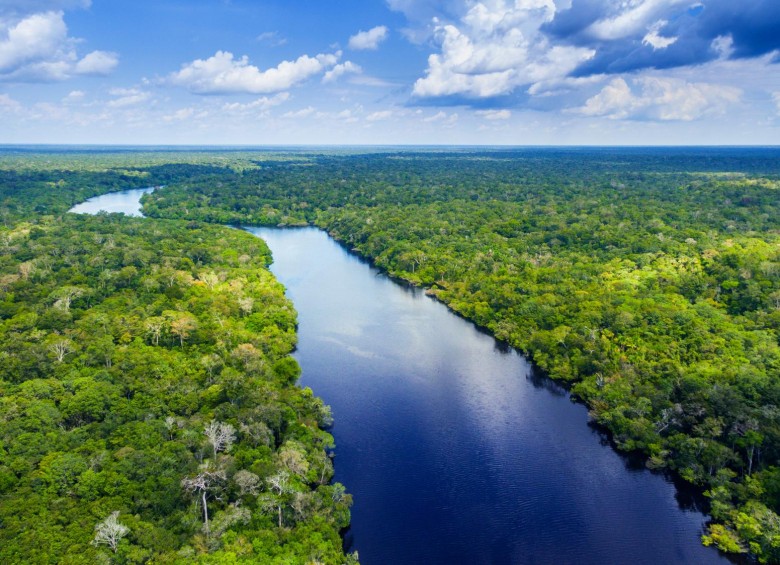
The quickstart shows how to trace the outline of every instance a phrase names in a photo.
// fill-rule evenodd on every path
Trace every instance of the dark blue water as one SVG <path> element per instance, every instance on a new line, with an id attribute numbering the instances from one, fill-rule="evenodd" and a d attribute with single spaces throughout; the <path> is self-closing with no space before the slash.
<path id="1" fill-rule="evenodd" d="M 663 477 L 632 466 L 609 447 L 602 436 L 589 426 L 585 407 L 571 403 L 567 393 L 546 379 L 534 377 L 531 366 L 520 354 L 504 348 L 421 292 L 401 287 L 315 229 L 248 229 L 268 242 L 274 254 L 273 272 L 285 284 L 299 314 L 299 347 L 296 355 L 303 369 L 302 382 L 332 406 L 336 423 L 332 431 L 336 439 L 336 477 L 355 496 L 349 540 L 364 564 L 625 564 L 727 563 L 716 551 L 700 545 L 705 516 L 677 498 L 675 487 Z"/>
<path id="2" fill-rule="evenodd" d="M 354 496 L 351 530 L 346 537 L 364 565 L 551 564 L 700 564 L 729 562 L 712 549 L 701 546 L 699 540 L 706 517 L 665 478 L 634 466 L 611 449 L 600 433 L 589 426 L 585 407 L 572 403 L 564 390 L 536 375 L 521 354 L 508 350 L 419 291 L 399 286 L 316 230 L 252 228 L 248 231 L 265 238 L 274 253 L 273 271 L 284 284 L 299 313 L 299 346 L 296 355 L 304 371 L 301 381 L 334 408 L 337 478 Z M 74 208 L 73 212 L 92 213 L 103 210 L 138 214 L 138 200 L 147 189 L 106 195 Z"/>

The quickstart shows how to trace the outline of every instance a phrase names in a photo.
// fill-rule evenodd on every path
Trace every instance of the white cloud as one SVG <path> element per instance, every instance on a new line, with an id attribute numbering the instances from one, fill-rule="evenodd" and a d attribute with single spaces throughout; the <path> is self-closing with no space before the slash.
<path id="1" fill-rule="evenodd" d="M 776 106 L 778 115 L 780 115 L 780 91 L 776 92 L 773 92 L 772 95 L 773 100 Z"/>
<path id="2" fill-rule="evenodd" d="M 325 73 L 322 80 L 323 83 L 333 82 L 345 74 L 362 74 L 362 68 L 358 65 L 350 61 L 346 61 L 336 65 L 330 70 Z"/>
<path id="3" fill-rule="evenodd" d="M 113 96 L 118 97 L 108 102 L 107 105 L 112 108 L 122 108 L 139 104 L 145 102 L 151 98 L 151 93 L 134 88 L 124 89 L 126 88 L 114 88 L 108 92 Z"/>
<path id="4" fill-rule="evenodd" d="M 71 76 L 70 72 L 72 68 L 71 64 L 65 61 L 43 61 L 27 65 L 3 77 L 8 80 L 13 81 L 26 82 L 24 81 L 35 82 L 62 81 L 67 79 Z"/>
<path id="5" fill-rule="evenodd" d="M 74 73 L 82 75 L 95 75 L 102 76 L 107 75 L 115 69 L 118 64 L 118 56 L 114 53 L 102 51 L 93 51 L 77 62 L 74 68 Z"/>
<path id="6" fill-rule="evenodd" d="M 63 103 L 75 103 L 83 100 L 86 94 L 84 91 L 79 90 L 75 90 L 70 92 L 67 96 L 63 98 Z"/>
<path id="7" fill-rule="evenodd" d="M 588 28 L 589 33 L 599 39 L 606 40 L 614 40 L 622 38 L 638 33 L 647 28 L 649 23 L 666 9 L 676 4 L 691 3 L 690 0 L 631 0 L 609 4 L 613 8 L 615 13 L 608 17 L 598 20 Z"/>
<path id="8" fill-rule="evenodd" d="M 462 16 L 457 24 L 437 24 L 436 37 L 442 52 L 430 55 L 425 77 L 415 81 L 413 92 L 417 97 L 430 97 L 459 95 L 475 98 L 493 97 L 509 94 L 519 87 L 531 87 L 537 83 L 565 77 L 581 63 L 596 54 L 593 50 L 579 47 L 551 45 L 547 38 L 540 30 L 541 26 L 551 21 L 555 14 L 556 8 L 552 0 L 496 0 L 476 3 Z"/>
<path id="9" fill-rule="evenodd" d="M 282 115 L 283 118 L 294 119 L 298 119 L 305 118 L 310 116 L 316 112 L 315 108 L 311 106 L 295 111 L 289 111 Z"/>
<path id="10" fill-rule="evenodd" d="M 392 118 L 394 114 L 392 110 L 386 110 L 382 111 L 378 111 L 371 114 L 366 117 L 366 121 L 371 122 L 386 120 Z"/>
<path id="11" fill-rule="evenodd" d="M 236 60 L 231 52 L 218 51 L 215 55 L 205 60 L 199 59 L 184 65 L 180 71 L 171 74 L 166 81 L 170 84 L 184 87 L 196 94 L 229 94 L 242 93 L 261 94 L 277 92 L 288 89 L 323 71 L 336 65 L 341 54 L 319 54 L 314 57 L 304 55 L 293 61 L 283 61 L 276 67 L 262 71 L 257 67 L 250 64 L 246 56 Z"/>
<path id="12" fill-rule="evenodd" d="M 642 44 L 652 46 L 654 50 L 664 49 L 675 43 L 678 38 L 676 37 L 664 37 L 659 35 L 657 31 L 651 31 L 643 37 Z"/>
<path id="13" fill-rule="evenodd" d="M 357 50 L 376 50 L 381 42 L 388 38 L 388 28 L 385 26 L 378 26 L 366 31 L 361 31 L 355 35 L 350 37 L 348 45 L 350 49 Z"/>
<path id="14" fill-rule="evenodd" d="M 718 55 L 720 59 L 729 59 L 734 52 L 733 39 L 732 35 L 722 35 L 715 38 L 711 43 L 711 47 Z"/>
<path id="15" fill-rule="evenodd" d="M 475 114 L 487 120 L 495 121 L 496 120 L 507 120 L 512 116 L 511 111 L 506 109 L 500 110 L 486 110 L 476 111 Z"/>
<path id="16" fill-rule="evenodd" d="M 34 14 L 9 27 L 5 31 L 6 39 L 0 41 L 0 72 L 5 73 L 13 71 L 22 65 L 56 56 L 63 56 L 59 52 L 67 38 L 67 28 L 64 22 L 62 12 L 49 12 L 41 14 Z"/>
<path id="17" fill-rule="evenodd" d="M 648 32 L 644 37 L 642 41 L 643 44 L 651 46 L 655 50 L 664 49 L 675 43 L 678 39 L 677 37 L 665 37 L 660 35 L 660 31 L 668 22 L 664 20 L 660 20 L 651 26 Z"/>
<path id="18" fill-rule="evenodd" d="M 110 73 L 118 63 L 117 54 L 100 51 L 94 51 L 79 59 L 76 49 L 78 40 L 69 37 L 62 11 L 50 11 L 29 15 L 13 22 L 0 20 L 0 63 L 0 80 L 31 81 L 51 81 L 64 80 L 76 75 L 104 75 Z"/>
<path id="19" fill-rule="evenodd" d="M 597 94 L 588 100 L 583 107 L 576 109 L 576 112 L 589 116 L 602 116 L 614 119 L 631 118 L 667 121 L 692 121 L 708 115 L 719 115 L 724 113 L 728 106 L 739 102 L 743 91 L 735 87 L 700 82 L 694 83 L 679 79 L 647 76 L 633 79 L 634 91 L 623 78 L 615 78 Z"/>
<path id="20" fill-rule="evenodd" d="M 284 103 L 290 98 L 290 94 L 287 92 L 283 92 L 271 97 L 262 97 L 248 103 L 228 103 L 223 105 L 222 109 L 227 111 L 243 113 L 248 112 L 263 112 L 273 107 Z"/>
<path id="21" fill-rule="evenodd" d="M 580 108 L 579 112 L 585 115 L 592 116 L 608 116 L 615 119 L 627 117 L 638 105 L 638 101 L 634 96 L 629 86 L 623 78 L 615 78 L 597 94 L 586 101 L 584 107 Z"/>

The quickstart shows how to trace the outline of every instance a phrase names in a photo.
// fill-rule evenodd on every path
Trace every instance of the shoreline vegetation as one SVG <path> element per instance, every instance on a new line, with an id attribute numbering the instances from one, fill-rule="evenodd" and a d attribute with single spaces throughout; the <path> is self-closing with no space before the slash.
<path id="1" fill-rule="evenodd" d="M 96 194 L 152 184 L 144 171 L 107 168 L 89 158 L 46 154 L 24 166 L 0 164 L 0 344 L 0 560 L 6 563 L 236 563 L 357 563 L 356 555 L 344 555 L 341 532 L 349 525 L 351 498 L 342 485 L 332 482 L 330 411 L 310 390 L 294 386 L 301 369 L 290 355 L 296 344 L 296 311 L 269 270 L 270 252 L 261 240 L 245 232 L 198 222 L 130 218 L 114 214 L 80 215 L 64 213 L 74 204 Z"/>
<path id="2" fill-rule="evenodd" d="M 60 226 L 53 216 L 86 197 L 123 188 L 166 185 L 143 198 L 144 214 L 183 231 L 218 229 L 205 224 L 317 225 L 392 276 L 423 287 L 456 312 L 528 355 L 550 376 L 565 383 L 588 405 L 592 419 L 609 430 L 618 450 L 643 453 L 649 468 L 670 471 L 707 492 L 714 521 L 702 540 L 730 553 L 750 553 L 762 562 L 780 562 L 780 152 L 773 148 L 506 148 L 490 150 L 296 153 L 228 152 L 152 155 L 145 153 L 102 154 L 95 162 L 86 155 L 0 156 L 2 236 L 14 252 L 4 254 L 4 305 L 26 300 L 50 317 L 59 294 L 27 298 L 15 288 L 26 284 L 20 268 L 41 229 L 48 245 L 66 245 L 68 229 L 79 231 L 69 218 Z M 6 411 L 0 456 L 0 497 L 26 488 L 72 504 L 75 478 L 91 470 L 56 461 L 53 483 L 37 482 L 48 449 L 12 454 L 8 439 L 22 433 L 7 427 L 19 413 L 27 414 L 18 375 L 0 376 Z M 209 445 L 207 426 L 240 425 L 232 410 L 242 411 L 226 397 L 221 404 L 200 407 L 190 426 L 200 438 L 185 449 L 194 460 L 237 456 Z M 55 394 L 78 394 L 78 388 L 53 389 L 31 395 L 44 406 L 30 413 L 59 430 L 65 417 Z M 269 467 L 249 471 L 265 480 L 262 492 L 282 498 L 286 488 L 267 480 L 296 463 L 278 454 L 286 445 L 275 436 Z M 291 500 L 279 516 L 270 503 L 252 514 L 252 526 L 261 522 L 282 536 L 295 512 Z M 190 547 L 195 555 L 212 555 L 207 543 L 192 544 L 204 516 L 189 506 L 189 539 L 183 531 L 171 547 Z M 316 423 L 325 409 L 310 396 L 305 436 L 323 434 Z M 43 348 L 48 336 L 39 336 L 35 361 L 59 368 L 57 351 Z M 79 522 L 84 533 L 119 509 L 102 507 Z M 238 372 L 249 365 L 231 346 L 223 365 Z M 345 525 L 333 494 L 334 506 L 317 506 L 334 524 Z M 317 464 L 315 452 L 293 445 L 311 473 Z M 166 345 L 171 352 L 189 349 L 185 337 Z M 244 527 L 239 516 L 232 516 L 225 536 Z M 49 260 L 71 255 L 33 246 Z M 129 341 L 157 351 L 139 331 Z M 190 256 L 192 280 L 201 282 L 197 260 Z M 69 456 L 78 449 L 66 443 L 56 451 Z M 238 306 L 230 323 L 247 323 Z M 2 311 L 4 328 L 18 314 Z M 192 486 L 190 501 L 209 491 Z M 141 266 L 117 262 L 111 272 Z M 81 309 L 87 294 L 69 298 Z M 228 552 L 246 547 L 232 539 Z M 187 499 L 177 482 L 178 505 Z M 114 349 L 125 334 L 111 334 Z M 85 358 L 66 351 L 61 359 Z M 213 271 L 241 266 L 218 264 Z M 322 483 L 310 495 L 332 487 Z M 182 479 L 194 480 L 195 467 Z M 224 403 L 229 417 L 216 410 Z M 118 543 L 125 548 L 132 533 Z"/>
<path id="3" fill-rule="evenodd" d="M 145 212 L 152 216 L 195 219 L 211 222 L 283 226 L 316 225 L 392 276 L 426 288 L 456 312 L 526 353 L 552 378 L 569 383 L 574 394 L 588 405 L 593 420 L 608 429 L 619 450 L 644 453 L 649 468 L 670 471 L 706 491 L 714 521 L 702 541 L 732 553 L 750 552 L 762 561 L 780 561 L 780 470 L 777 466 L 780 443 L 780 349 L 777 342 L 780 325 L 780 188 L 777 149 L 616 148 L 592 150 L 529 149 L 464 152 L 293 156 L 285 161 L 261 163 L 239 174 L 190 180 L 144 198 Z"/>

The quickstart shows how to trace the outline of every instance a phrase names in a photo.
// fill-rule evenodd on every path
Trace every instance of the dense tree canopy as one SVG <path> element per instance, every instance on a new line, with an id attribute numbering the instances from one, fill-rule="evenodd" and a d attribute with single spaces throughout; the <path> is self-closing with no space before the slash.
<path id="1" fill-rule="evenodd" d="M 69 177 L 41 166 L 31 171 L 12 169 L 1 171 L 6 223 L 0 230 L 0 554 L 2 563 L 94 563 L 105 557 L 116 563 L 346 563 L 340 531 L 349 524 L 351 498 L 340 484 L 332 484 L 330 410 L 308 390 L 294 386 L 301 370 L 290 354 L 296 344 L 296 312 L 269 271 L 270 252 L 262 241 L 242 231 L 203 223 L 129 218 L 121 215 L 47 215 L 34 211 L 43 202 L 47 211 L 62 212 L 77 197 L 116 188 L 144 185 L 154 173 L 132 174 L 84 170 Z M 58 187 L 52 178 L 70 178 Z"/>
<path id="2" fill-rule="evenodd" d="M 177 183 L 146 197 L 145 211 L 153 216 L 231 223 L 283 225 L 315 223 L 395 277 L 423 286 L 456 311 L 531 355 L 536 364 L 555 378 L 571 382 L 573 392 L 589 405 L 593 419 L 610 430 L 618 449 L 644 452 L 650 468 L 667 468 L 707 490 L 716 523 L 704 540 L 729 551 L 751 551 L 763 560 L 780 561 L 780 351 L 780 161 L 775 149 L 550 149 L 339 155 L 300 155 L 299 161 L 266 162 L 260 168 Z"/>
<path id="3" fill-rule="evenodd" d="M 147 560 L 229 562 L 243 559 L 343 561 L 337 530 L 348 523 L 348 494 L 329 481 L 327 409 L 307 391 L 291 386 L 300 370 L 288 354 L 294 343 L 295 314 L 266 270 L 267 249 L 242 233 L 205 224 L 317 225 L 394 276 L 424 287 L 451 308 L 526 353 L 552 377 L 568 382 L 620 449 L 644 453 L 649 468 L 670 470 L 707 491 L 715 521 L 703 541 L 730 552 L 750 551 L 762 561 L 780 562 L 780 157 L 776 149 L 690 148 L 575 148 L 373 152 L 197 152 L 13 153 L 0 156 L 1 327 L 4 357 L 0 377 L 0 517 L 3 559 L 81 560 L 102 552 L 131 562 Z M 58 217 L 70 204 L 100 192 L 151 185 L 164 187 L 144 197 L 145 213 L 160 220 Z"/>

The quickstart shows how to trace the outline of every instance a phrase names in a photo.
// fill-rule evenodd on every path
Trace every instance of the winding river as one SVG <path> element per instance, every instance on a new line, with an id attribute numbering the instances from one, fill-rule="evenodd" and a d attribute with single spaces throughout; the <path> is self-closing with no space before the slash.
<path id="1" fill-rule="evenodd" d="M 729 563 L 716 550 L 701 546 L 699 539 L 707 517 L 696 508 L 696 502 L 661 475 L 653 474 L 614 451 L 601 433 L 588 425 L 587 411 L 552 381 L 534 374 L 533 368 L 518 352 L 506 348 L 418 290 L 396 284 L 315 228 L 290 229 L 246 228 L 266 240 L 274 255 L 273 273 L 284 283 L 299 314 L 299 345 L 296 354 L 304 372 L 300 381 L 333 407 L 336 477 L 354 496 L 352 525 L 345 542 L 359 552 L 362 564 L 624 564 Z M 73 211 L 92 213 L 128 201 L 127 211 L 136 210 L 142 191 L 130 191 L 94 198 Z"/>
<path id="2" fill-rule="evenodd" d="M 122 191 L 102 195 L 94 197 L 74 206 L 68 211 L 73 213 L 96 214 L 99 212 L 118 213 L 124 213 L 125 215 L 138 217 L 142 216 L 140 200 L 142 196 L 155 190 L 155 187 Z"/>

